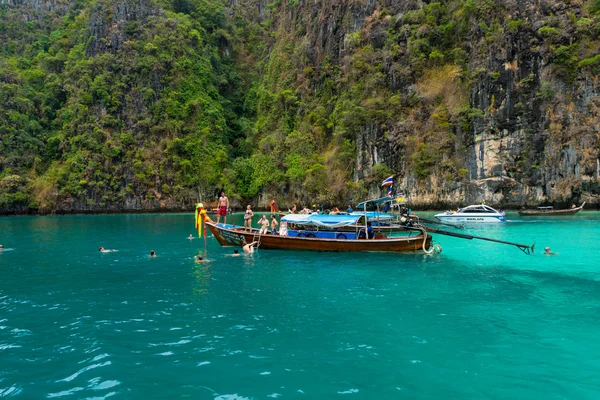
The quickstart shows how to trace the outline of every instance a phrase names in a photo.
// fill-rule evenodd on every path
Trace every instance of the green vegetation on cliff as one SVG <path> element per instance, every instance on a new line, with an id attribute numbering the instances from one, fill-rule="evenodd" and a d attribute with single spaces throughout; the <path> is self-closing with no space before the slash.
<path id="1" fill-rule="evenodd" d="M 249 123 L 247 119 L 254 111 L 245 107 L 245 85 L 226 50 L 230 35 L 223 6 L 219 1 L 189 1 L 170 4 L 126 2 L 86 2 L 62 15 L 52 15 L 58 22 L 50 24 L 43 20 L 23 27 L 21 13 L 3 6 L 2 14 L 6 23 L 0 61 L 0 79 L 2 102 L 0 117 L 5 122 L 1 127 L 0 208 L 28 207 L 45 211 L 74 205 L 78 209 L 108 209 L 134 200 L 140 208 L 147 201 L 164 199 L 179 204 L 191 204 L 200 194 L 209 193 L 228 182 L 224 172 L 234 156 L 242 155 L 250 149 L 245 143 Z"/>
<path id="2" fill-rule="evenodd" d="M 598 178 L 600 97 L 600 3 L 596 1 L 562 3 L 544 2 L 528 10 L 511 3 L 482 0 L 449 0 L 422 4 L 370 5 L 352 1 L 307 3 L 294 1 L 153 0 L 147 1 L 60 0 L 52 3 L 0 3 L 0 212 L 190 208 L 195 201 L 210 199 L 223 187 L 236 200 L 254 201 L 263 196 L 338 204 L 365 196 L 392 172 L 409 188 L 438 197 L 459 187 L 468 196 L 471 181 L 499 176 L 509 185 L 497 188 L 508 202 L 528 200 L 523 187 L 537 187 L 550 199 L 572 198 Z"/>

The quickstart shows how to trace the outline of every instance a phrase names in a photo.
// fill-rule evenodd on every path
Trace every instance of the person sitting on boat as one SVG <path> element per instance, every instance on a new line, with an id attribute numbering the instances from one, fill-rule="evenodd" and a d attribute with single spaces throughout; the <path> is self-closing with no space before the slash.
<path id="1" fill-rule="evenodd" d="M 287 230 L 287 222 L 283 221 L 282 221 L 280 226 L 279 235 L 282 236 L 287 236 L 288 231 Z"/>
<path id="2" fill-rule="evenodd" d="M 255 251 L 254 246 L 258 244 L 259 243 L 258 241 L 254 241 L 254 242 L 247 244 L 243 245 L 243 247 L 242 248 L 245 253 L 252 253 Z"/>
<path id="3" fill-rule="evenodd" d="M 353 210 L 351 206 L 352 205 L 349 205 L 346 211 L 349 215 L 351 212 L 352 214 Z"/>
<path id="4" fill-rule="evenodd" d="M 305 205 L 302 210 L 301 209 L 300 214 L 310 214 L 311 212 L 310 208 L 309 210 Z"/>
<path id="5" fill-rule="evenodd" d="M 367 225 L 367 235 L 369 239 L 373 239 L 374 235 L 373 229 L 371 224 L 370 221 Z"/>
<path id="6" fill-rule="evenodd" d="M 358 238 L 361 239 L 366 239 L 364 238 L 372 239 L 374 236 L 374 234 L 372 226 L 370 222 L 368 222 L 367 225 L 367 231 L 366 229 L 367 234 L 365 236 L 365 233 L 362 229 L 359 233 Z"/>
<path id="7" fill-rule="evenodd" d="M 253 231 L 252 230 L 251 221 L 252 217 L 254 214 L 252 210 L 251 209 L 251 205 L 249 205 L 248 204 L 247 209 L 244 215 L 244 226 L 245 230 Z"/>
<path id="8" fill-rule="evenodd" d="M 269 226 L 269 222 L 265 214 L 259 219 L 258 224 L 262 226 L 261 227 L 259 231 L 259 233 L 260 235 L 269 233 L 268 232 Z"/>
<path id="9" fill-rule="evenodd" d="M 288 211 L 292 214 L 295 214 L 297 210 L 296 206 L 294 203 L 293 206 L 291 210 Z"/>
<path id="10" fill-rule="evenodd" d="M 575 203 L 573 203 L 571 207 L 571 209 L 575 209 L 577 207 Z"/>
<path id="11" fill-rule="evenodd" d="M 276 233 L 277 235 L 277 230 L 278 222 L 275 216 L 276 215 L 271 215 L 271 233 L 275 235 Z"/>
<path id="12" fill-rule="evenodd" d="M 334 207 L 330 212 L 331 215 L 336 215 L 340 213 L 340 210 L 336 207 Z"/>

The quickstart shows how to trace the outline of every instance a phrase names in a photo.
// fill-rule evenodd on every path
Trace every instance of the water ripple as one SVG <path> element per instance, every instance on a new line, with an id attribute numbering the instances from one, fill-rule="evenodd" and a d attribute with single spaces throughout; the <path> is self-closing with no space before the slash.
<path id="1" fill-rule="evenodd" d="M 22 389 L 16 386 L 12 386 L 4 389 L 0 388 L 0 397 L 4 397 L 15 396 L 19 395 L 22 391 Z"/>
<path id="2" fill-rule="evenodd" d="M 81 369 L 75 373 L 66 378 L 59 380 L 55 381 L 58 382 L 69 382 L 76 378 L 81 374 L 87 371 L 97 368 L 107 366 L 112 364 L 111 360 L 107 362 L 89 365 Z"/>
<path id="3" fill-rule="evenodd" d="M 68 396 L 80 391 L 84 390 L 84 388 L 82 387 L 76 387 L 71 389 L 55 393 L 51 393 L 46 396 L 46 397 L 50 398 L 54 398 L 59 397 Z"/>

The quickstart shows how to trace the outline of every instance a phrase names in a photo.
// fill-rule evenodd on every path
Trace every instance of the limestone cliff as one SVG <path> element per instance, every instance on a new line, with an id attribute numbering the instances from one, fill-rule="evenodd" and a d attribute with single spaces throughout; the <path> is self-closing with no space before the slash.
<path id="1" fill-rule="evenodd" d="M 270 9 L 271 58 L 293 59 L 287 88 L 297 94 L 301 104 L 296 111 L 301 121 L 318 105 L 324 105 L 331 144 L 341 126 L 356 148 L 351 178 L 365 184 L 373 197 L 380 192 L 376 184 L 387 174 L 395 174 L 414 203 L 422 206 L 472 203 L 484 200 L 509 206 L 547 202 L 561 203 L 594 199 L 598 194 L 598 174 L 600 139 L 600 53 L 598 4 L 584 1 L 444 1 L 440 2 L 406 1 L 302 1 L 282 0 L 268 4 L 258 1 L 230 3 L 232 12 Z M 281 73 L 271 79 L 277 64 L 271 63 L 265 70 L 266 80 L 274 92 L 283 90 Z M 337 80 L 328 99 L 319 100 L 328 73 Z M 343 126 L 345 113 L 352 114 L 352 127 Z M 270 126 L 258 135 L 271 135 L 276 125 Z M 278 112 L 276 104 L 267 106 L 264 112 Z M 348 92 L 358 102 L 348 107 Z M 294 129 L 307 129 L 298 121 Z"/>
<path id="2" fill-rule="evenodd" d="M 440 207 L 485 201 L 506 207 L 544 203 L 596 202 L 600 193 L 600 0 L 447 0 L 441 1 L 403 0 L 118 0 L 11 0 L 0 2 L 0 125 L 0 213 L 14 212 L 171 210 L 190 209 L 197 200 L 211 200 L 224 188 L 234 203 L 266 206 L 274 196 L 282 205 L 294 201 L 338 205 L 380 195 L 380 181 L 390 175 L 395 175 L 395 189 L 405 192 L 416 207 Z"/>

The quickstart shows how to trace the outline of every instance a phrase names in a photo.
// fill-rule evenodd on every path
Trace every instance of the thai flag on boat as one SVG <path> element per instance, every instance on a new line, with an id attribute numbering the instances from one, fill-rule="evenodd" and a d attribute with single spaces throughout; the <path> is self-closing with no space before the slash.
<path id="1" fill-rule="evenodd" d="M 393 176 L 390 176 L 383 181 L 381 185 L 382 187 L 390 185 L 393 185 Z"/>
<path id="2" fill-rule="evenodd" d="M 392 197 L 393 193 L 393 185 L 390 185 L 389 190 L 387 194 L 388 197 Z"/>

